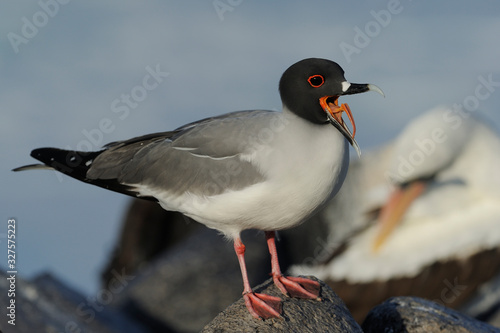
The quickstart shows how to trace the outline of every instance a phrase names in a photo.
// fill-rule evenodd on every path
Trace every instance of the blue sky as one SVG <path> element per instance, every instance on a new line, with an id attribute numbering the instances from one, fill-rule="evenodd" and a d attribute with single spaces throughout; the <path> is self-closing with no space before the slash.
<path id="1" fill-rule="evenodd" d="M 293 63 L 306 57 L 322 57 L 336 61 L 344 68 L 348 81 L 378 84 L 386 94 L 385 99 L 375 94 L 366 94 L 340 99 L 349 103 L 357 124 L 357 140 L 363 151 L 390 141 L 411 118 L 439 104 L 472 103 L 481 78 L 500 83 L 500 3 L 493 1 L 378 1 L 339 2 L 326 1 L 290 2 L 281 1 L 211 0 L 197 2 L 149 1 L 146 5 L 133 1 L 42 1 L 2 2 L 0 13 L 0 127 L 2 158 L 0 162 L 1 193 L 0 247 L 4 248 L 8 217 L 17 218 L 18 274 L 29 278 L 42 271 L 51 271 L 78 289 L 88 293 L 97 291 L 99 273 L 115 242 L 128 198 L 46 171 L 12 173 L 11 168 L 35 162 L 28 156 L 31 149 L 47 146 L 65 148 L 88 147 L 95 150 L 105 143 L 152 132 L 168 130 L 200 118 L 236 110 L 259 108 L 281 109 L 277 86 L 281 73 Z M 500 87 L 493 86 L 487 99 L 477 99 L 479 111 L 498 129 L 500 122 Z M 151 71 L 160 73 L 156 81 L 146 77 Z M 0 266 L 5 267 L 6 255 L 0 255 Z"/>

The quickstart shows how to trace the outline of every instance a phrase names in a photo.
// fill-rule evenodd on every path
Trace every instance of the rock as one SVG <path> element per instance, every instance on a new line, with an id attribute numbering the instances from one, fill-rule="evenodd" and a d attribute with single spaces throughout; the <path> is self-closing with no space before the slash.
<path id="1" fill-rule="evenodd" d="M 202 225 L 185 216 L 178 212 L 166 211 L 156 202 L 139 199 L 132 199 L 126 211 L 117 243 L 114 248 L 113 252 L 101 274 L 103 286 L 107 288 L 114 276 L 112 272 L 125 270 L 126 274 L 133 274 L 142 266 L 153 260 L 167 249 L 181 242 L 196 230 L 203 227 Z"/>
<path id="2" fill-rule="evenodd" d="M 11 276 L 0 270 L 0 289 L 5 292 L 0 293 L 0 308 L 4 309 L 0 326 L 0 331 L 7 333 L 12 332 L 20 333 L 43 332 L 91 332 L 114 333 L 121 332 L 138 333 L 147 331 L 145 327 L 113 309 L 105 304 L 100 304 L 93 301 L 70 288 L 50 274 L 44 274 L 37 277 L 32 281 L 28 281 L 17 275 L 15 279 L 15 297 L 9 297 L 7 292 L 12 281 L 6 279 Z M 15 302 L 15 326 L 6 322 L 12 319 L 5 315 L 6 310 L 13 298 Z"/>
<path id="3" fill-rule="evenodd" d="M 283 311 L 282 318 L 276 318 L 264 320 L 257 320 L 250 315 L 244 303 L 243 297 L 241 298 L 221 313 L 209 324 L 201 331 L 205 333 L 220 332 L 298 332 L 302 333 L 313 332 L 362 332 L 359 326 L 351 315 L 342 300 L 323 282 L 313 277 L 311 278 L 321 283 L 320 301 L 291 298 L 283 295 L 273 283 L 271 278 L 254 289 L 254 291 L 280 297 L 283 301 Z"/>
<path id="4" fill-rule="evenodd" d="M 448 333 L 464 333 L 473 332 L 477 333 L 481 332 L 500 333 L 499 329 L 433 302 L 415 297 L 394 297 L 377 306 L 371 310 L 362 325 L 364 333 L 377 332 L 396 332 L 419 333 L 437 332 Z"/>
<path id="5" fill-rule="evenodd" d="M 497 309 L 489 316 L 488 322 L 495 327 L 500 328 L 500 307 L 499 308 L 495 308 Z"/>
<path id="6" fill-rule="evenodd" d="M 181 243 L 170 248 L 148 266 L 136 272 L 129 286 L 113 299 L 113 306 L 121 310 L 129 316 L 148 323 L 156 323 L 157 331 L 188 332 L 198 332 L 225 308 L 239 298 L 243 290 L 243 284 L 237 258 L 232 244 L 226 240 L 216 231 L 203 227 L 188 237 Z M 267 246 L 263 235 L 254 231 L 242 233 L 242 239 L 246 247 L 246 259 L 250 283 L 255 285 L 268 278 L 271 270 Z"/>
<path id="7" fill-rule="evenodd" d="M 467 303 L 460 307 L 460 311 L 482 321 L 484 321 L 496 327 L 500 327 L 500 273 L 497 276 L 480 287 L 477 292 Z"/>

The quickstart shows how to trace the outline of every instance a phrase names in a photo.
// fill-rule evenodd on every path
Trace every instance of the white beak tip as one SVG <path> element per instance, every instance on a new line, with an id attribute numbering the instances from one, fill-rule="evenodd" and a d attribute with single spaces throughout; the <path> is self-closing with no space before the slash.
<path id="1" fill-rule="evenodd" d="M 380 88 L 377 86 L 373 84 L 369 84 L 367 85 L 369 90 L 372 91 L 379 93 L 381 95 L 385 98 L 385 95 L 381 88 Z"/>

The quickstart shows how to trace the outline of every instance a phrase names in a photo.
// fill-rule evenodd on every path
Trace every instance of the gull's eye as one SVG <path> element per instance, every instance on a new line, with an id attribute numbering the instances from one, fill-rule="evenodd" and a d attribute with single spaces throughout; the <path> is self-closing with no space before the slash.
<path id="1" fill-rule="evenodd" d="M 308 80 L 309 83 L 312 87 L 317 88 L 323 85 L 325 80 L 324 79 L 322 75 L 313 75 L 309 77 Z"/>

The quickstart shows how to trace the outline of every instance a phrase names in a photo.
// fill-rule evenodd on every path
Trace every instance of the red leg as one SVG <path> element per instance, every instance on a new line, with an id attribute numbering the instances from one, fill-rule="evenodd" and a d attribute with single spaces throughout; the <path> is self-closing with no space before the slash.
<path id="1" fill-rule="evenodd" d="M 284 294 L 293 297 L 311 299 L 319 299 L 320 284 L 316 281 L 299 277 L 283 277 L 279 264 L 275 242 L 275 231 L 269 231 L 265 233 L 268 246 L 271 257 L 272 273 L 274 283 Z"/>
<path id="2" fill-rule="evenodd" d="M 245 251 L 245 247 L 240 238 L 236 238 L 234 242 L 234 246 L 241 269 L 244 287 L 243 295 L 247 309 L 254 318 L 258 319 L 263 318 L 265 319 L 275 317 L 280 317 L 281 311 L 281 300 L 280 298 L 260 293 L 254 293 L 251 288 L 248 278 L 244 256 Z"/>

